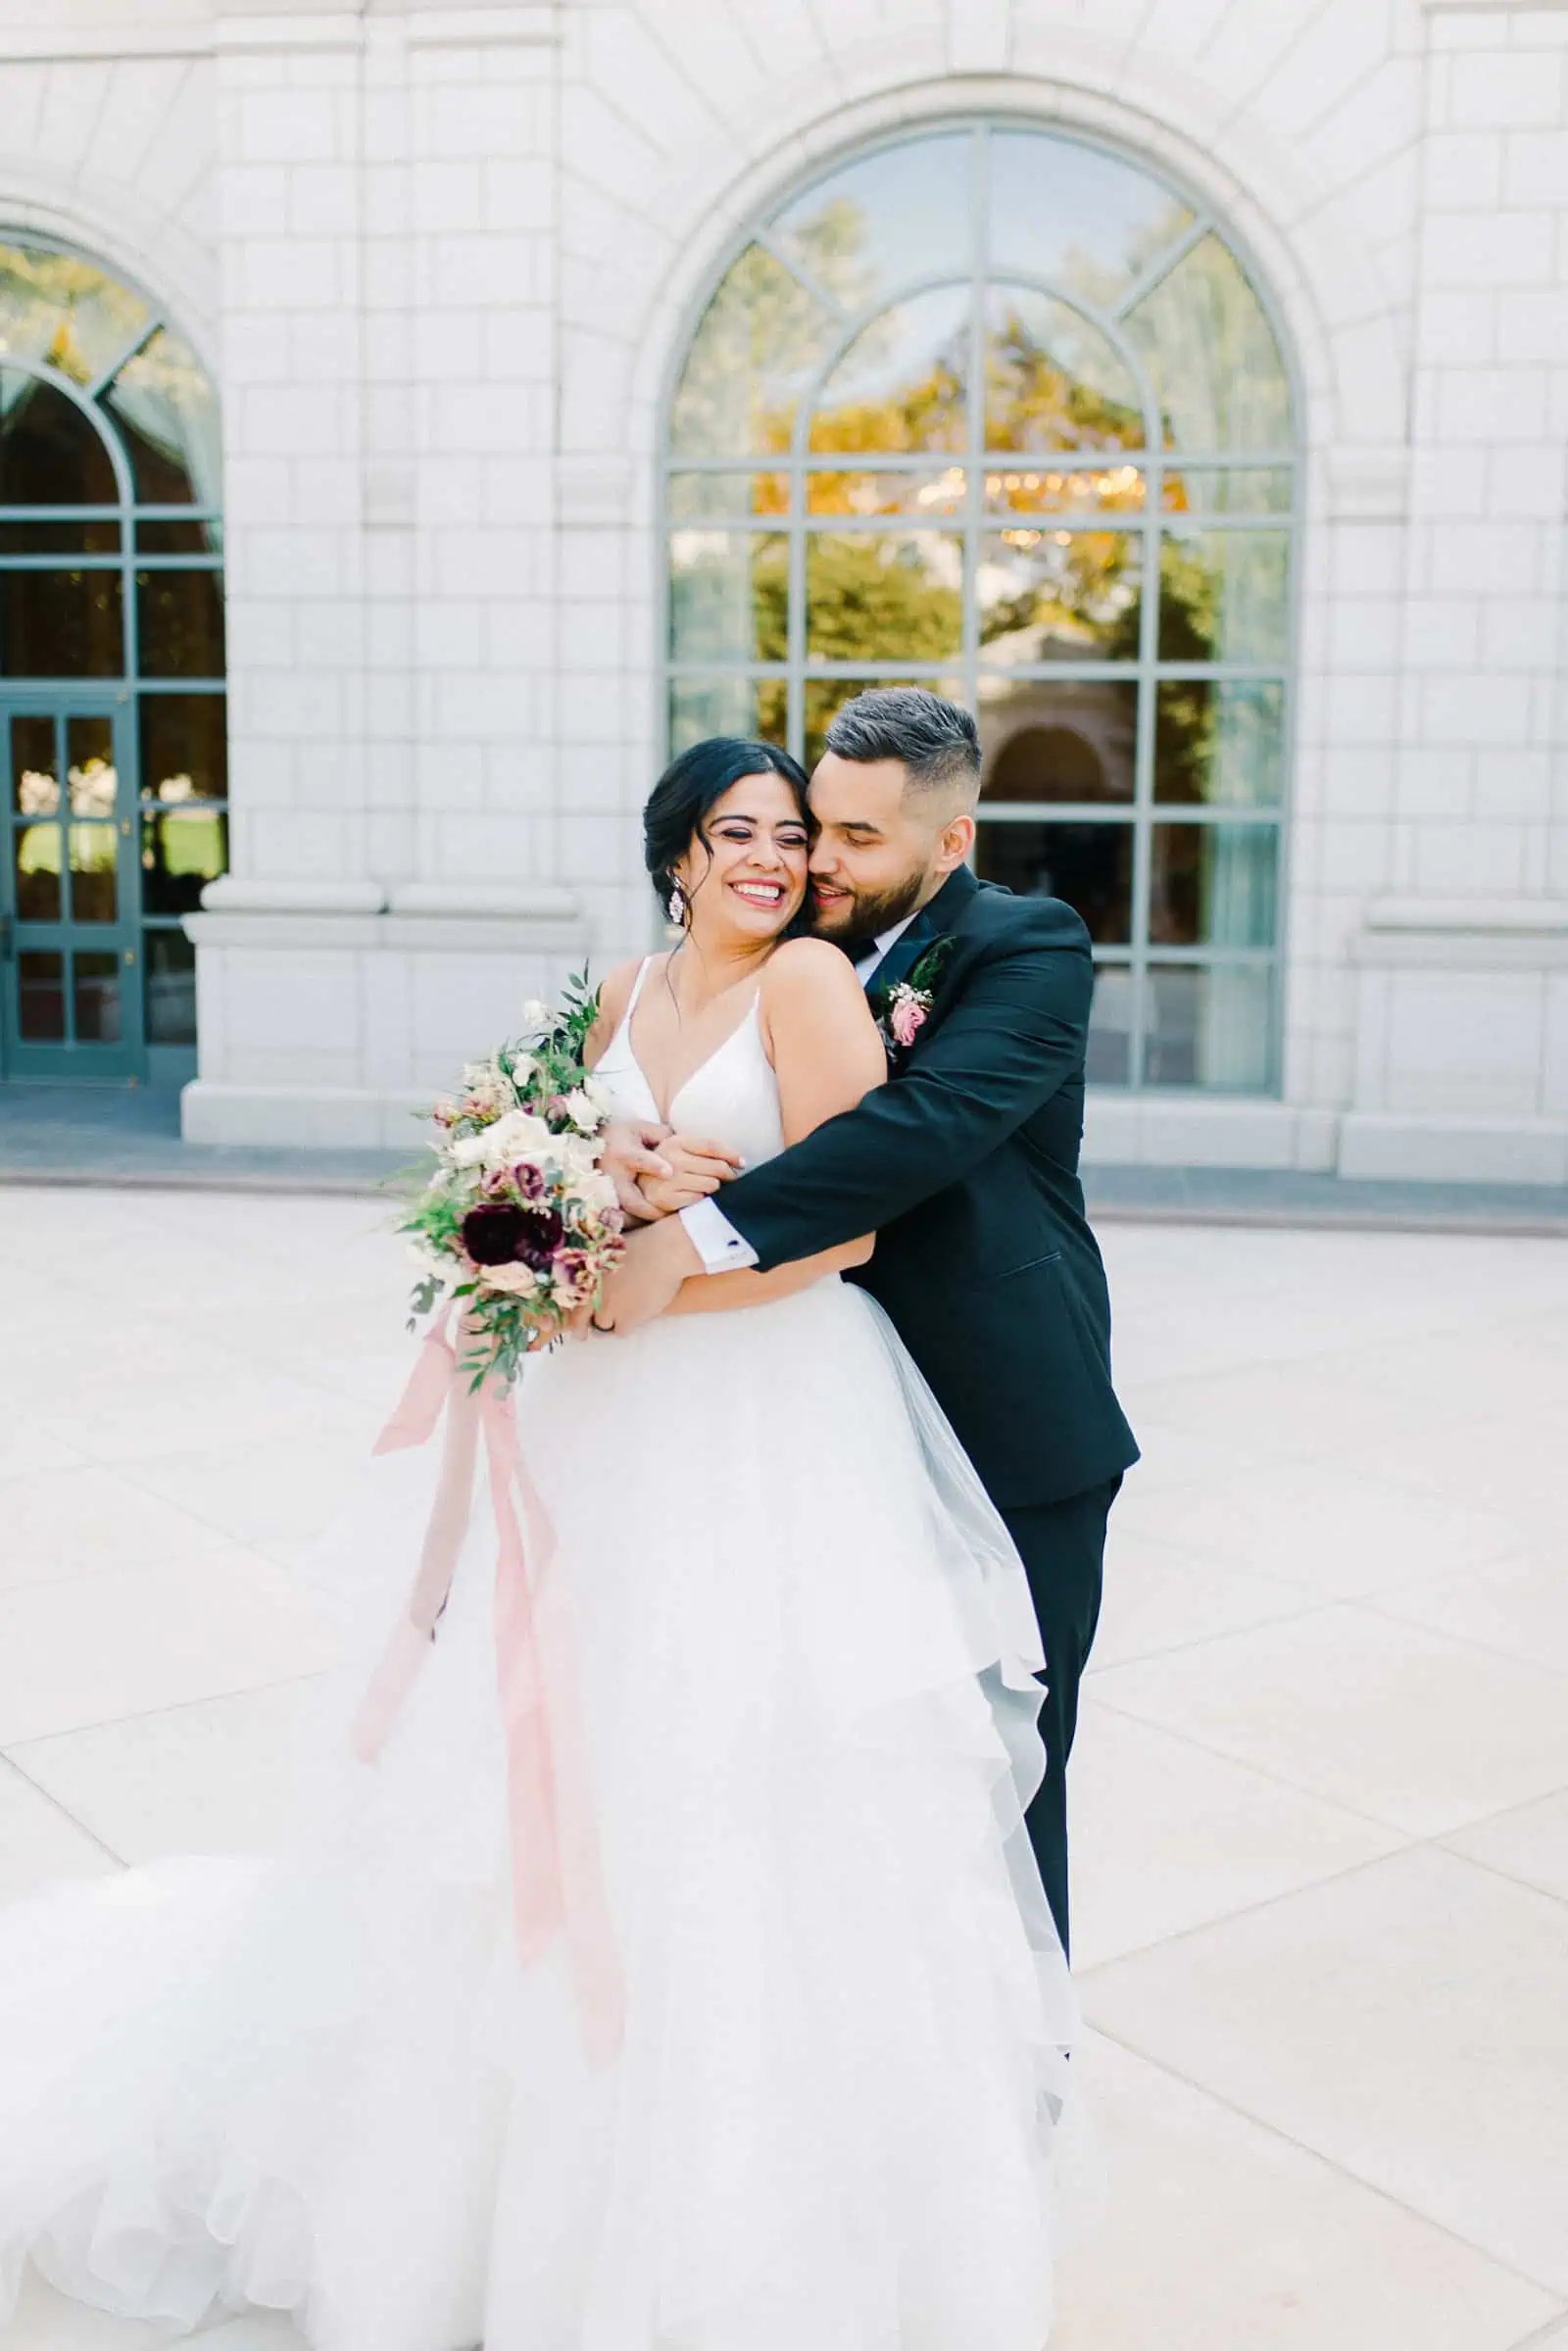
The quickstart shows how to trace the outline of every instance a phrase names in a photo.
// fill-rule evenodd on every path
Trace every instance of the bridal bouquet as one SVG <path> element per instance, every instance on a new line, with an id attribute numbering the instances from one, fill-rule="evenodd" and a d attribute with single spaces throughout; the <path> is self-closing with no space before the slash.
<path id="1" fill-rule="evenodd" d="M 422 1272 L 411 1298 L 411 1325 L 449 1301 L 459 1306 L 469 1350 L 463 1363 L 477 1387 L 494 1373 L 511 1382 L 529 1349 L 558 1336 L 574 1310 L 597 1299 L 603 1277 L 621 1255 L 623 1219 L 612 1180 L 601 1167 L 601 1142 L 610 1115 L 606 1099 L 584 1066 L 583 1052 L 598 1007 L 585 971 L 571 980 L 558 1008 L 536 1004 L 525 1008 L 523 1036 L 465 1069 L 459 1089 L 434 1104 L 436 1171 L 420 1190 L 399 1229 L 409 1236 Z"/>

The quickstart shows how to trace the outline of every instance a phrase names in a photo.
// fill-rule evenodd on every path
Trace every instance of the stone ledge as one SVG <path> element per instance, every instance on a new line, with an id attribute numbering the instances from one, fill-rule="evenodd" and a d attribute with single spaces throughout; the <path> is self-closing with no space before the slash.
<path id="1" fill-rule="evenodd" d="M 1372 902 L 1360 930 L 1348 941 L 1350 962 L 1363 968 L 1426 968 L 1504 971 L 1568 967 L 1568 901 L 1551 899 L 1491 900 L 1389 899 Z"/>

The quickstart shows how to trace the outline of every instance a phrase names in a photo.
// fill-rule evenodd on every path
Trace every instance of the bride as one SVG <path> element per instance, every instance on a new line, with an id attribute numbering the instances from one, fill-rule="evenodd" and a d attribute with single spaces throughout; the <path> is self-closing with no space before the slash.
<path id="1" fill-rule="evenodd" d="M 482 1535 L 471 1532 L 426 1665 L 376 1763 L 353 1762 L 340 1727 L 355 1668 L 343 1669 L 306 1776 L 308 1825 L 289 1854 L 270 1863 L 186 1861 L 39 1895 L 0 1916 L 0 2319 L 28 2258 L 66 2294 L 188 2330 L 249 2307 L 283 2309 L 319 2351 L 1039 2351 L 1050 2329 L 1053 2212 L 1073 2018 L 1065 1971 L 1021 1819 L 1040 1773 L 1038 1643 L 1020 1562 L 942 1417 L 873 1301 L 839 1275 L 870 1254 L 870 1237 L 808 1263 L 690 1282 L 666 1317 L 628 1339 L 588 1337 L 532 1361 L 517 1405 L 519 1445 L 553 1522 L 571 1623 L 573 1705 L 620 2004 L 613 2047 L 584 2039 L 565 1940 L 524 1969 L 510 1932 L 505 1789 Z M 886 1073 L 883 1046 L 846 957 L 792 931 L 806 896 L 808 818 L 802 771 L 771 746 L 716 739 L 677 758 L 646 808 L 647 864 L 684 931 L 678 947 L 610 976 L 590 1050 L 617 1114 L 707 1134 L 755 1162 L 855 1102 Z M 409 1572 L 431 1483 L 422 1455 L 396 1456 L 327 1547 L 331 1574 L 384 1627 Z"/>

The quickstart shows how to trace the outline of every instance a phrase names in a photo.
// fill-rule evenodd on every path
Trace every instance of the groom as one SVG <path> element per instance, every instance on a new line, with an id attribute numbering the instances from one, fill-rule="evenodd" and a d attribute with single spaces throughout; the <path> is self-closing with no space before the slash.
<path id="1" fill-rule="evenodd" d="M 1062 1942 L 1069 1940 L 1064 1768 L 1074 1734 L 1079 1683 L 1098 1622 L 1107 1512 L 1137 1447 L 1110 1385 L 1108 1291 L 1077 1176 L 1093 970 L 1087 930 L 1068 906 L 978 882 L 965 862 L 974 839 L 981 750 L 970 714 L 912 685 L 862 693 L 835 716 L 809 789 L 817 834 L 810 857 L 813 929 L 853 956 L 889 1042 L 891 1082 L 782 1153 L 705 1198 L 636 1234 L 602 1301 L 601 1320 L 624 1333 L 662 1310 L 686 1277 L 755 1266 L 767 1270 L 875 1230 L 875 1255 L 855 1275 L 882 1304 L 938 1398 L 1008 1527 L 1029 1574 L 1048 1662 L 1042 1728 L 1049 1767 L 1028 1826 Z"/>

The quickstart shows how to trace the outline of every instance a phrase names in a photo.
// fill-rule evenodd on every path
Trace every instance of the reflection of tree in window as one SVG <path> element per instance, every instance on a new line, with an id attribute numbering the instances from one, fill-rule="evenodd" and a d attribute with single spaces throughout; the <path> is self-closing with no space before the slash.
<path id="1" fill-rule="evenodd" d="M 1064 306 L 1036 298 L 1029 302 L 1008 301 L 987 334 L 987 446 L 998 451 L 1101 451 L 1141 448 L 1145 438 L 1144 420 L 1131 377 L 1107 346 Z M 1085 372 L 1090 366 L 1118 383 L 1126 397 L 1111 397 Z"/>

